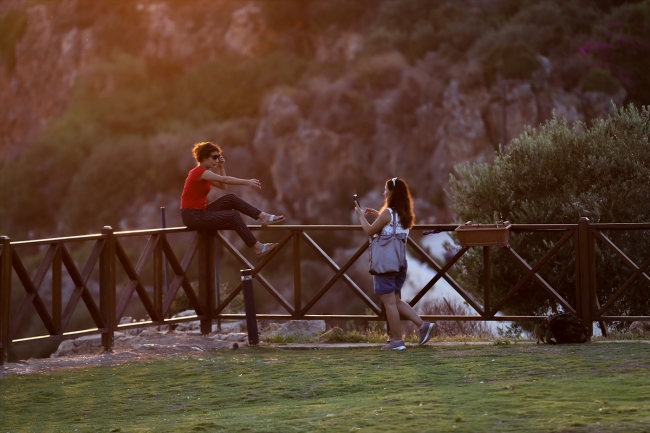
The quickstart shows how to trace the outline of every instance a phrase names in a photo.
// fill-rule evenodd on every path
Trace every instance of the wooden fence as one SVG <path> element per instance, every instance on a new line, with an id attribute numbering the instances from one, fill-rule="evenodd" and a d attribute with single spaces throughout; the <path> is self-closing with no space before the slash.
<path id="1" fill-rule="evenodd" d="M 0 237 L 0 363 L 5 363 L 10 346 L 45 341 L 55 341 L 100 333 L 104 349 L 111 350 L 115 332 L 137 327 L 164 326 L 199 319 L 202 333 L 211 333 L 213 321 L 224 319 L 243 319 L 245 315 L 224 312 L 242 290 L 240 283 L 223 299 L 217 300 L 219 274 L 216 244 L 233 256 L 242 268 L 251 268 L 258 291 L 273 301 L 275 311 L 257 314 L 259 319 L 280 320 L 341 320 L 364 321 L 385 319 L 370 284 L 356 282 L 346 273 L 366 252 L 368 245 L 359 226 L 321 225 L 285 225 L 251 228 L 279 237 L 278 246 L 254 264 L 219 232 L 194 232 L 184 228 L 176 228 L 118 232 L 109 227 L 94 235 L 14 242 L 5 236 Z M 478 300 L 452 277 L 453 267 L 470 248 L 461 248 L 445 263 L 439 263 L 417 240 L 423 231 L 452 232 L 457 225 L 416 225 L 407 243 L 414 257 L 431 267 L 436 273 L 409 302 L 414 307 L 438 281 L 445 280 L 477 314 L 470 315 L 424 315 L 427 320 L 484 321 L 539 321 L 542 317 L 498 315 L 513 297 L 522 295 L 531 284 L 543 290 L 549 301 L 563 310 L 577 313 L 587 325 L 598 321 L 605 332 L 605 322 L 619 321 L 650 320 L 650 316 L 611 316 L 606 313 L 640 278 L 644 290 L 648 290 L 650 257 L 638 265 L 607 237 L 604 232 L 631 232 L 650 230 L 650 224 L 591 224 L 585 217 L 576 224 L 552 225 L 511 225 L 510 233 L 535 233 L 553 238 L 546 243 L 548 250 L 534 264 L 530 264 L 511 246 L 500 249 L 525 274 L 500 300 L 492 299 L 491 271 L 500 265 L 494 262 L 494 247 L 482 247 L 483 279 L 483 300 Z M 627 281 L 604 299 L 597 281 L 596 248 L 610 249 L 631 272 Z M 570 257 L 575 263 L 575 294 L 566 300 L 542 275 L 542 268 L 563 248 L 570 249 Z M 357 298 L 365 307 L 365 314 L 322 313 L 314 307 L 336 285 L 342 283 L 348 288 L 347 296 Z M 335 262 L 309 233 L 317 233 L 325 240 L 332 231 L 359 238 L 359 248 L 341 265 Z M 303 288 L 304 244 L 334 273 L 318 287 Z M 292 286 L 275 287 L 262 273 L 264 269 L 278 266 L 277 261 L 292 267 Z M 134 294 L 138 295 L 141 304 L 150 319 L 144 322 L 119 324 L 128 308 L 135 302 Z M 197 315 L 170 319 L 172 303 L 181 290 Z M 85 322 L 92 321 L 94 327 L 74 330 L 75 316 L 84 307 Z M 124 247 L 130 239 L 138 239 L 146 244 L 134 260 L 133 248 Z M 23 260 L 23 251 L 31 249 L 32 272 Z M 43 257 L 38 264 L 33 263 L 34 251 Z M 180 243 L 174 244 L 169 237 L 183 235 Z M 38 322 L 38 327 L 23 325 L 29 315 L 29 323 Z M 198 282 L 198 293 L 193 289 L 192 282 Z M 69 290 L 64 291 L 64 273 Z"/>

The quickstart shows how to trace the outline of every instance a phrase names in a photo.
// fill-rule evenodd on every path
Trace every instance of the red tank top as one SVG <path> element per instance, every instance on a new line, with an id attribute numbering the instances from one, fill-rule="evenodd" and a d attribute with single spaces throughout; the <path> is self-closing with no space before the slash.
<path id="1" fill-rule="evenodd" d="M 200 176 L 207 170 L 199 165 L 189 172 L 185 182 L 181 198 L 180 209 L 198 209 L 205 210 L 207 196 L 211 189 L 211 185 L 209 181 L 200 179 Z"/>

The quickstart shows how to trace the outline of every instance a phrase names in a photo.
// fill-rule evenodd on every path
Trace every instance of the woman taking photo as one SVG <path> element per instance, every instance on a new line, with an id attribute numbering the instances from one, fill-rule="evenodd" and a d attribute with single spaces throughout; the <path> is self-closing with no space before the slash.
<path id="1" fill-rule="evenodd" d="M 383 195 L 385 199 L 383 207 L 378 211 L 371 208 L 361 209 L 355 200 L 355 212 L 358 216 L 364 232 L 370 237 L 377 235 L 408 234 L 415 220 L 411 195 L 408 186 L 404 180 L 395 177 L 386 182 Z M 429 322 L 423 321 L 411 306 L 400 299 L 400 293 L 406 278 L 407 264 L 399 272 L 395 273 L 373 275 L 374 293 L 378 295 L 385 308 L 387 320 L 391 330 L 391 339 L 387 345 L 383 346 L 381 350 L 402 350 L 406 349 L 401 329 L 400 314 L 405 318 L 413 322 L 418 328 L 419 340 L 418 344 L 423 345 L 430 339 L 434 324 Z M 377 218 L 371 225 L 367 220 L 365 215 L 372 215 Z M 396 225 L 392 225 L 395 218 Z M 393 232 L 395 226 L 396 233 Z"/>
<path id="2" fill-rule="evenodd" d="M 256 179 L 241 179 L 225 175 L 225 159 L 219 146 L 211 142 L 202 142 L 194 145 L 193 154 L 198 165 L 189 172 L 184 185 L 181 200 L 181 215 L 183 223 L 192 230 L 235 230 L 248 247 L 253 249 L 257 256 L 261 256 L 272 250 L 278 244 L 274 243 L 259 243 L 241 217 L 240 212 L 260 222 L 262 226 L 279 223 L 285 220 L 284 216 L 265 213 L 246 202 L 234 194 L 230 193 L 219 198 L 210 203 L 206 204 L 208 194 L 213 186 L 220 189 L 225 190 L 228 185 L 244 185 L 257 190 L 261 190 L 261 182 Z M 218 167 L 219 174 L 210 171 Z"/>

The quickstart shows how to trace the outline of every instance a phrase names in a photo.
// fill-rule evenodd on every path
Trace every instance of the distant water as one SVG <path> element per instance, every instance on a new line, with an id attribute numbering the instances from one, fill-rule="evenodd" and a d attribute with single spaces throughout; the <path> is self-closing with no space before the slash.
<path id="1" fill-rule="evenodd" d="M 410 254 L 407 249 L 408 270 L 406 282 L 402 290 L 402 295 L 404 300 L 411 300 L 419 291 L 424 286 L 436 275 L 436 271 L 423 262 Z M 446 298 L 451 303 L 464 303 L 465 301 L 446 280 L 440 279 L 417 304 L 421 304 L 429 300 L 440 299 Z M 428 235 L 422 238 L 421 244 L 436 260 L 439 264 L 444 265 L 439 259 L 448 254 L 443 246 L 444 242 L 453 242 L 447 233 L 443 232 L 441 233 Z M 497 328 L 506 328 L 511 322 L 486 322 L 497 336 Z M 468 304 L 467 307 L 470 311 L 468 315 L 477 314 Z"/>

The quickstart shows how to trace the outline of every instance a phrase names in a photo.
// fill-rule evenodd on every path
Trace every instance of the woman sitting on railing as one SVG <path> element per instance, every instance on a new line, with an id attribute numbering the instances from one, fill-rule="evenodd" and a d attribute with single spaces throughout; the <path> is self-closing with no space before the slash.
<path id="1" fill-rule="evenodd" d="M 181 215 L 183 223 L 192 230 L 235 230 L 249 248 L 253 248 L 256 255 L 261 256 L 272 250 L 278 244 L 274 243 L 259 243 L 241 217 L 240 212 L 252 218 L 260 221 L 262 226 L 279 223 L 285 220 L 284 216 L 265 213 L 256 208 L 232 193 L 227 194 L 211 202 L 206 205 L 207 197 L 212 186 L 224 190 L 229 185 L 245 185 L 257 190 L 261 190 L 261 182 L 256 179 L 241 179 L 226 175 L 225 166 L 225 159 L 219 146 L 211 142 L 202 142 L 194 145 L 193 154 L 198 165 L 189 172 L 184 185 L 181 200 Z M 218 168 L 219 174 L 212 172 L 214 168 Z"/>
<path id="2" fill-rule="evenodd" d="M 396 177 L 386 182 L 383 194 L 385 198 L 383 207 L 378 211 L 371 208 L 361 209 L 358 203 L 355 199 L 355 211 L 366 234 L 371 237 L 378 235 L 393 235 L 402 233 L 407 236 L 415 221 L 411 196 L 408 186 L 405 181 Z M 406 260 L 404 258 L 404 266 L 397 272 L 373 275 L 374 293 L 378 295 L 384 306 L 388 323 L 391 331 L 391 339 L 387 345 L 383 346 L 381 350 L 402 350 L 406 349 L 401 330 L 400 314 L 411 321 L 418 327 L 419 335 L 419 346 L 425 343 L 431 338 L 431 333 L 435 325 L 429 322 L 423 321 L 411 306 L 400 298 L 400 293 L 406 278 L 407 266 Z M 377 217 L 372 224 L 368 222 L 365 215 L 372 215 Z"/>

